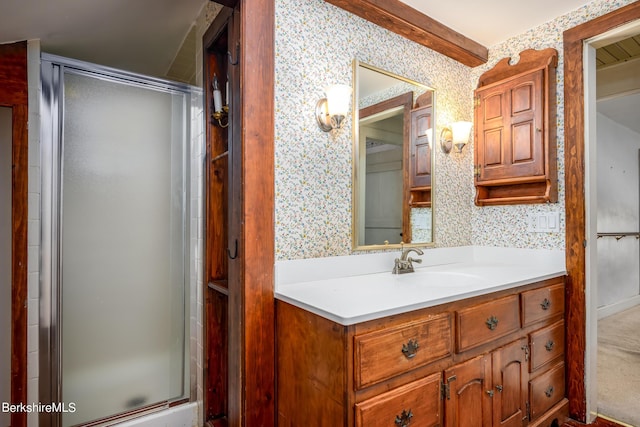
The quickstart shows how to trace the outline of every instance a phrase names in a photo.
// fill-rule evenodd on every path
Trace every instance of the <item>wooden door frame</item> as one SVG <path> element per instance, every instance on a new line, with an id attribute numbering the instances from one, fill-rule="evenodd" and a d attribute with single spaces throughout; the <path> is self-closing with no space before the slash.
<path id="1" fill-rule="evenodd" d="M 27 70 L 27 42 L 0 45 L 0 106 L 12 108 L 12 259 L 11 324 L 11 404 L 27 403 L 27 308 L 28 299 L 27 292 L 27 253 L 28 195 L 28 93 Z M 15 427 L 26 426 L 27 412 L 12 412 L 11 417 L 11 426 Z"/>
<path id="2" fill-rule="evenodd" d="M 583 55 L 585 41 L 627 23 L 640 19 L 640 2 L 636 2 L 570 29 L 564 32 L 564 77 L 565 129 L 564 133 L 565 149 L 565 182 L 566 192 L 565 201 L 566 223 L 566 265 L 568 276 L 566 291 L 567 340 L 566 344 L 567 382 L 570 416 L 574 419 L 585 422 L 587 393 L 585 388 L 586 322 L 586 245 L 596 243 L 587 241 L 586 228 L 585 171 L 585 133 Z"/>

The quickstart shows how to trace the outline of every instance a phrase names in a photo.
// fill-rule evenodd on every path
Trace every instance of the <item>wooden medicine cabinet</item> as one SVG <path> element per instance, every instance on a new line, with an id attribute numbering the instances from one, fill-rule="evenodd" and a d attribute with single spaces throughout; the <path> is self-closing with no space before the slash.
<path id="1" fill-rule="evenodd" d="M 475 204 L 479 206 L 557 202 L 556 115 L 556 82 L 557 50 L 550 48 L 538 51 L 532 49 L 521 52 L 519 61 L 514 65 L 510 65 L 510 58 L 504 58 L 491 69 L 481 75 L 474 97 L 475 135 L 474 181 L 476 188 Z"/>

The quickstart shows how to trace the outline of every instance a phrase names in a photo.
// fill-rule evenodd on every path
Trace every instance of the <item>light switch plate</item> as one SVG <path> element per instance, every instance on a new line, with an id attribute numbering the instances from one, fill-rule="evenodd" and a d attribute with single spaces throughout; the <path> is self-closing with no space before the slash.
<path id="1" fill-rule="evenodd" d="M 560 229 L 559 212 L 544 212 L 542 213 L 529 213 L 527 220 L 527 226 L 528 232 L 539 233 L 558 233 Z"/>

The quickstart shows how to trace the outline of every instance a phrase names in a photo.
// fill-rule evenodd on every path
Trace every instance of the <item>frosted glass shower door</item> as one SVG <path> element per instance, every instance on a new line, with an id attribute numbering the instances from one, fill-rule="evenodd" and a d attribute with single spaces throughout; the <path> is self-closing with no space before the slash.
<path id="1" fill-rule="evenodd" d="M 67 405 L 74 402 L 76 411 L 63 414 L 63 427 L 114 415 L 185 396 L 185 291 L 185 139 L 186 103 L 184 94 L 158 90 L 73 72 L 65 72 L 64 77 L 63 133 L 61 147 L 60 208 L 60 280 L 62 400 Z"/>

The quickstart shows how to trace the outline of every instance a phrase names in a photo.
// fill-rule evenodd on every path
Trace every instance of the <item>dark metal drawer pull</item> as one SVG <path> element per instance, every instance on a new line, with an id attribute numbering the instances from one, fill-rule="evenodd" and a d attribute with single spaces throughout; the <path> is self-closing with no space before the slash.
<path id="1" fill-rule="evenodd" d="M 542 309 L 544 310 L 548 310 L 551 304 L 551 301 L 549 299 L 545 298 L 541 304 L 540 304 Z"/>
<path id="2" fill-rule="evenodd" d="M 407 344 L 403 344 L 402 348 L 402 352 L 407 359 L 409 359 L 413 358 L 416 354 L 419 347 L 418 341 L 413 339 L 411 339 Z"/>
<path id="3" fill-rule="evenodd" d="M 485 323 L 490 330 L 495 330 L 497 326 L 498 322 L 498 318 L 494 316 L 491 316 L 491 317 L 487 319 Z"/>
<path id="4" fill-rule="evenodd" d="M 545 345 L 546 350 L 549 352 L 551 352 L 553 349 L 555 344 L 553 340 L 549 340 Z"/>
<path id="5" fill-rule="evenodd" d="M 497 385 L 496 388 L 498 392 L 502 392 L 503 390 L 503 386 L 501 385 Z"/>
<path id="6" fill-rule="evenodd" d="M 545 395 L 550 398 L 553 394 L 554 390 L 554 387 L 552 386 L 548 386 L 550 387 L 546 390 L 545 391 Z"/>
<path id="7" fill-rule="evenodd" d="M 413 415 L 411 409 L 407 410 L 409 411 L 403 410 L 401 414 L 402 415 L 397 415 L 395 419 L 395 425 L 399 427 L 405 427 L 409 426 L 413 417 Z"/>

